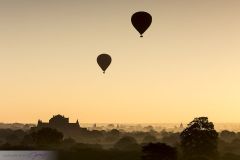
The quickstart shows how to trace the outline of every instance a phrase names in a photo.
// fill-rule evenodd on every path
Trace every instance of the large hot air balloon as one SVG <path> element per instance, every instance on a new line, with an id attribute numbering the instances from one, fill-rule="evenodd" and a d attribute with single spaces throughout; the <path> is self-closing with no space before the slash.
<path id="1" fill-rule="evenodd" d="M 140 33 L 141 36 L 139 37 L 143 37 L 142 34 L 148 29 L 152 22 L 152 17 L 149 13 L 142 11 L 138 12 L 137 12 L 132 15 L 131 20 L 132 24 L 136 30 Z"/>
<path id="2" fill-rule="evenodd" d="M 111 58 L 108 54 L 102 54 L 97 57 L 97 62 L 99 66 L 100 66 L 103 71 L 104 74 L 107 68 L 108 68 L 111 63 L 112 59 Z"/>

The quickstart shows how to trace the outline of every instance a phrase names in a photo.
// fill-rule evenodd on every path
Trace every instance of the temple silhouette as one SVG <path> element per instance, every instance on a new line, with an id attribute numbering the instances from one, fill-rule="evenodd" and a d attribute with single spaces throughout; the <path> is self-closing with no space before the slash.
<path id="1" fill-rule="evenodd" d="M 59 114 L 57 115 L 53 115 L 53 117 L 48 121 L 50 122 L 42 122 L 42 120 L 38 120 L 37 126 L 36 127 L 32 127 L 33 130 L 38 130 L 42 128 L 51 128 L 56 129 L 61 132 L 64 133 L 65 136 L 68 136 L 78 134 L 79 132 L 83 132 L 88 130 L 85 128 L 80 127 L 79 121 L 78 120 L 74 123 L 70 123 L 69 120 L 70 119 L 63 116 L 65 115 L 61 115 Z"/>
<path id="2" fill-rule="evenodd" d="M 38 128 L 47 127 L 59 129 L 65 129 L 63 130 L 68 129 L 73 130 L 81 128 L 80 127 L 80 125 L 77 119 L 76 123 L 69 123 L 69 118 L 65 118 L 63 115 L 57 114 L 59 115 L 54 116 L 50 119 L 48 123 L 44 122 L 43 122 L 40 120 L 38 120 L 37 128 L 38 126 Z"/>

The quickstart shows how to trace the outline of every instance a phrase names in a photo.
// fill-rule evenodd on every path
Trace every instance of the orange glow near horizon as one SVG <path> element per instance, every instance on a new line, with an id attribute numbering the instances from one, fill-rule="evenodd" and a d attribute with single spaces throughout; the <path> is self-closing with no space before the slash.
<path id="1" fill-rule="evenodd" d="M 0 104 L 1 108 L 0 117 L 0 122 L 9 122 L 36 123 L 38 119 L 47 120 L 56 114 L 63 114 L 74 121 L 78 118 L 80 122 L 93 123 L 107 122 L 112 123 L 135 123 L 190 122 L 194 117 L 203 116 L 208 116 L 211 122 L 240 122 L 240 24 L 239 20 L 240 14 L 240 1 L 214 0 L 193 1 L 189 0 L 180 1 L 176 0 L 165 1 L 161 0 L 155 1 L 115 1 L 105 0 L 99 1 L 95 0 L 83 1 L 72 0 L 48 1 L 13 0 L 0 2 Z M 149 12 L 153 18 L 152 24 L 141 39 L 133 27 L 130 20 L 132 13 L 142 10 Z M 103 52 L 112 56 L 112 62 L 104 76 L 96 61 L 96 57 Z"/>

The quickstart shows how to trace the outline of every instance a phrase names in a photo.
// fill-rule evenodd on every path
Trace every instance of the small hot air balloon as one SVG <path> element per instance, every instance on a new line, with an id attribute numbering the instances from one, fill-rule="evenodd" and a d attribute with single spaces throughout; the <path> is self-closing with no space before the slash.
<path id="1" fill-rule="evenodd" d="M 148 29 L 152 22 L 152 17 L 149 13 L 142 11 L 138 12 L 137 12 L 132 15 L 131 20 L 132 24 L 136 30 L 140 33 L 141 36 L 139 37 L 143 37 L 142 34 Z"/>
<path id="2" fill-rule="evenodd" d="M 97 62 L 99 66 L 100 66 L 103 71 L 104 74 L 107 68 L 108 68 L 111 63 L 112 59 L 111 58 L 108 54 L 100 54 L 97 58 Z"/>

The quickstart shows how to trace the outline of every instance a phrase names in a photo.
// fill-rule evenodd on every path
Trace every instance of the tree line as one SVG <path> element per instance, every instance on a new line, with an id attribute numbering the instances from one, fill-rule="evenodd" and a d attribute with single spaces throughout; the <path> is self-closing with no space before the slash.
<path id="1" fill-rule="evenodd" d="M 85 143 L 78 141 L 71 137 L 65 137 L 64 134 L 53 128 L 44 128 L 33 131 L 32 130 L 26 131 L 20 130 L 0 129 L 0 150 L 57 150 L 59 154 L 59 159 L 65 160 L 82 159 L 95 160 L 99 159 L 108 160 L 240 160 L 240 133 L 231 132 L 226 130 L 219 133 L 214 129 L 214 124 L 209 121 L 207 117 L 199 117 L 191 121 L 185 129 L 180 133 L 175 133 L 163 131 L 159 133 L 153 130 L 146 132 L 122 133 L 116 129 L 107 132 L 101 131 L 103 132 L 92 131 L 90 135 L 95 140 L 90 143 Z M 101 144 L 103 138 L 105 143 L 110 141 L 112 145 L 105 145 Z"/>

